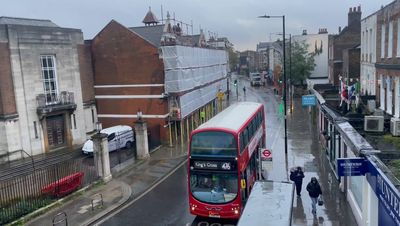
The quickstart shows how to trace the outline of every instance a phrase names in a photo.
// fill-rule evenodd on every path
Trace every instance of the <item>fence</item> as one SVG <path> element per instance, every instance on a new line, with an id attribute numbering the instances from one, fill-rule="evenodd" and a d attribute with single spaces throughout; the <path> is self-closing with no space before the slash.
<path id="1" fill-rule="evenodd" d="M 8 223 L 19 218 L 24 215 L 29 213 L 54 201 L 76 190 L 81 187 L 91 184 L 98 179 L 96 173 L 95 167 L 91 164 L 88 163 L 86 158 L 80 158 L 78 159 L 72 159 L 57 163 L 35 171 L 9 179 L 0 181 L 0 225 Z"/>

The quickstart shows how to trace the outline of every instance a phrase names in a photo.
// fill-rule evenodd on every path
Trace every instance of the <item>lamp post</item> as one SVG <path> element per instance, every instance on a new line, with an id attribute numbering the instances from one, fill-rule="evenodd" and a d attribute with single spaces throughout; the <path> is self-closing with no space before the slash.
<path id="1" fill-rule="evenodd" d="M 285 149 L 285 153 L 286 155 L 288 151 L 287 144 L 287 121 L 286 114 L 287 116 L 286 103 L 286 65 L 285 67 L 286 60 L 285 47 L 286 49 L 285 42 L 285 15 L 279 16 L 275 16 L 263 15 L 265 16 L 260 16 L 257 18 L 282 18 L 283 30 L 283 35 L 284 39 L 283 44 L 283 77 L 284 75 L 283 82 L 283 92 L 284 112 L 284 141 Z"/>

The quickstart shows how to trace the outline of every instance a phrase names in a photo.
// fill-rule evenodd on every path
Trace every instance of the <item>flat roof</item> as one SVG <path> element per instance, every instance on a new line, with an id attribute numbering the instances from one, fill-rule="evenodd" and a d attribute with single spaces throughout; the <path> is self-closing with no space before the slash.
<path id="1" fill-rule="evenodd" d="M 257 181 L 254 185 L 244 210 L 238 222 L 237 226 L 280 226 L 291 225 L 294 190 L 294 184 L 290 182 L 286 181 L 279 182 L 275 181 Z"/>
<path id="2" fill-rule="evenodd" d="M 238 131 L 243 124 L 245 123 L 248 118 L 256 112 L 259 107 L 263 106 L 262 104 L 254 102 L 239 102 L 230 106 L 212 118 L 208 121 L 199 126 L 198 129 L 215 128 L 220 128 L 229 130 Z"/>

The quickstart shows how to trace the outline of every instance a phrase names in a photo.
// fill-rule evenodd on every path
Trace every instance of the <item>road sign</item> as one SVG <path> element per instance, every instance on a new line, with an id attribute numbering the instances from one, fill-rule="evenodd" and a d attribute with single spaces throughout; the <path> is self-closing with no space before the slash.
<path id="1" fill-rule="evenodd" d="M 262 149 L 261 152 L 261 156 L 262 160 L 267 160 L 271 161 L 272 159 L 272 154 L 270 150 L 266 149 Z"/>
<path id="2" fill-rule="evenodd" d="M 315 95 L 303 95 L 302 98 L 302 106 L 315 106 L 316 104 L 316 99 Z"/>
<path id="3" fill-rule="evenodd" d="M 338 158 L 337 161 L 337 172 L 338 176 L 363 176 L 368 170 L 367 164 L 367 160 L 364 158 Z"/>

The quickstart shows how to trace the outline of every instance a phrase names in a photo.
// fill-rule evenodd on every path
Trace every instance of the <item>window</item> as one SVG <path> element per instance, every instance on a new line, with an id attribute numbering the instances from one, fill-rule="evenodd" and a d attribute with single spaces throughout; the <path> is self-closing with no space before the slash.
<path id="1" fill-rule="evenodd" d="M 373 51 L 375 48 L 375 38 L 373 36 L 373 32 L 371 28 L 369 34 L 370 35 L 370 39 L 368 40 L 370 40 L 369 45 L 369 51 L 368 51 L 370 56 L 369 61 L 370 62 L 372 62 L 372 60 L 374 57 L 374 51 Z"/>
<path id="2" fill-rule="evenodd" d="M 196 134 L 192 136 L 190 147 L 192 155 L 201 156 L 207 155 L 230 156 L 237 156 L 237 148 L 236 141 L 233 135 L 229 133 L 216 131 L 207 131 L 201 132 Z"/>
<path id="3" fill-rule="evenodd" d="M 109 141 L 113 140 L 116 136 L 115 133 L 110 133 L 112 134 L 108 135 L 107 140 L 108 138 L 108 142 Z"/>
<path id="4" fill-rule="evenodd" d="M 368 30 L 366 31 L 365 40 L 364 52 L 365 50 L 364 58 L 365 56 L 364 61 L 368 61 L 369 55 L 369 44 L 370 40 L 368 38 Z"/>
<path id="5" fill-rule="evenodd" d="M 75 114 L 71 114 L 73 115 L 73 121 L 74 129 L 77 129 L 76 124 L 76 119 Z"/>
<path id="6" fill-rule="evenodd" d="M 38 136 L 37 123 L 36 121 L 32 122 L 34 123 L 34 131 L 35 137 L 37 140 Z"/>
<path id="7" fill-rule="evenodd" d="M 238 191 L 238 184 L 237 186 L 238 177 L 236 173 L 209 173 L 191 172 L 190 177 L 190 190 L 194 197 L 199 200 L 203 202 L 210 203 L 226 203 L 232 201 L 236 198 Z"/>
<path id="8" fill-rule="evenodd" d="M 396 52 L 397 57 L 400 57 L 400 17 L 397 22 L 397 52 L 396 50 L 397 54 Z"/>
<path id="9" fill-rule="evenodd" d="M 389 59 L 390 58 L 393 56 L 393 50 L 392 52 L 393 48 L 393 22 L 390 22 L 389 24 L 388 41 L 388 51 L 387 55 Z"/>
<path id="10" fill-rule="evenodd" d="M 381 58 L 384 58 L 385 57 L 384 52 L 385 54 L 385 27 L 384 23 L 381 27 Z"/>
<path id="11" fill-rule="evenodd" d="M 46 104 L 50 104 L 57 103 L 58 90 L 56 74 L 55 56 L 51 55 L 44 55 L 40 56 L 41 60 L 42 76 L 44 88 L 44 93 L 46 97 Z"/>

